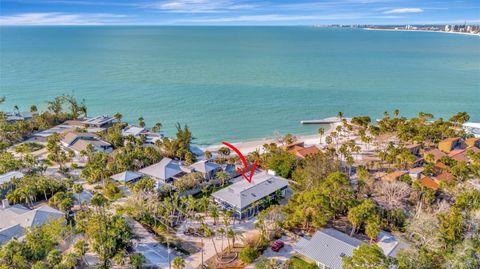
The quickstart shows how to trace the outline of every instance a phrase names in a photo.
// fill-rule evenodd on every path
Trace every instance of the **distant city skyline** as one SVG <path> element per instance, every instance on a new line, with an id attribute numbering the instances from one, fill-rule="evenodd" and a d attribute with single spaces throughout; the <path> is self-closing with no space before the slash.
<path id="1" fill-rule="evenodd" d="M 99 0 L 0 0 L 0 25 L 317 25 L 340 24 L 374 24 L 381 25 L 422 24 L 480 24 L 480 2 L 475 0 L 455 1 L 423 1 L 401 0 L 336 0 L 316 1 L 302 0 L 298 1 L 290 0 L 269 1 L 257 0 L 166 0 L 162 1 L 146 0 L 123 0 L 117 1 Z"/>

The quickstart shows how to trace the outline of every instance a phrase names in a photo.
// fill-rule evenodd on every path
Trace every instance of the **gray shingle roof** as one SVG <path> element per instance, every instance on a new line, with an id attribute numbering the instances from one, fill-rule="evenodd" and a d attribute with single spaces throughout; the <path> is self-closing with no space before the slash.
<path id="1" fill-rule="evenodd" d="M 363 242 L 348 235 L 331 228 L 318 230 L 310 240 L 303 238 L 300 239 L 294 247 L 297 252 L 330 268 L 337 269 L 342 269 L 342 256 L 353 256 L 353 250 L 362 244 Z"/>
<path id="2" fill-rule="evenodd" d="M 84 139 L 92 140 L 94 139 L 98 139 L 98 136 L 94 134 L 88 133 L 84 133 L 70 132 L 68 133 L 67 133 L 61 141 L 62 144 L 67 147 L 72 146 L 77 140 Z"/>
<path id="3" fill-rule="evenodd" d="M 18 238 L 22 236 L 24 231 L 23 227 L 19 224 L 17 224 L 4 229 L 0 230 L 0 245 L 1 245 L 7 242 L 11 239 L 15 237 Z"/>
<path id="4" fill-rule="evenodd" d="M 401 250 L 409 247 L 409 244 L 403 241 L 396 238 L 393 234 L 383 231 L 381 231 L 377 239 L 377 246 L 379 246 L 382 250 L 386 256 L 395 257 L 396 257 L 397 252 Z"/>
<path id="5" fill-rule="evenodd" d="M 200 161 L 199 161 L 191 165 L 190 168 L 194 169 L 194 170 L 205 174 L 220 168 L 221 166 L 218 164 L 214 163 L 204 160 Z"/>
<path id="6" fill-rule="evenodd" d="M 0 175 L 0 184 L 2 184 L 8 182 L 14 178 L 15 178 L 19 179 L 24 177 L 24 174 L 18 171 L 13 171 Z"/>
<path id="7" fill-rule="evenodd" d="M 64 216 L 63 213 L 47 205 L 42 206 L 33 210 L 29 210 L 29 209 L 20 205 L 15 205 L 5 208 L 0 208 L 0 244 L 9 240 L 14 237 L 19 237 L 23 236 L 24 228 L 27 228 L 37 226 L 41 226 L 47 222 L 47 221 L 60 218 Z"/>
<path id="8" fill-rule="evenodd" d="M 178 174 L 183 172 L 178 162 L 171 159 L 165 157 L 158 163 L 151 165 L 140 170 L 138 172 L 158 179 L 165 180 L 172 177 L 176 176 Z"/>
<path id="9" fill-rule="evenodd" d="M 143 175 L 139 173 L 131 171 L 127 171 L 117 174 L 111 176 L 111 178 L 117 181 L 123 182 L 127 182 L 141 178 Z"/>
<path id="10" fill-rule="evenodd" d="M 242 180 L 212 194 L 213 197 L 228 203 L 240 209 L 244 208 L 274 192 L 288 186 L 288 181 L 283 178 L 269 174 L 266 171 L 253 176 L 251 183 L 247 182 L 246 180 Z"/>

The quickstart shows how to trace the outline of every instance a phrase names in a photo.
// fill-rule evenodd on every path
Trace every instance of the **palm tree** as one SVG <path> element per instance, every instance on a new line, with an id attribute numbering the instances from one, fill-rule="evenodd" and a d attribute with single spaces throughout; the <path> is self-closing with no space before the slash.
<path id="1" fill-rule="evenodd" d="M 114 114 L 114 117 L 117 122 L 117 123 L 121 123 L 121 122 L 123 115 L 120 113 L 118 112 Z"/>
<path id="2" fill-rule="evenodd" d="M 38 112 L 38 109 L 36 105 L 32 105 L 30 108 L 30 112 L 34 113 Z"/>
<path id="3" fill-rule="evenodd" d="M 210 151 L 206 150 L 204 153 L 206 159 L 209 160 L 212 158 L 212 153 Z"/>
<path id="4" fill-rule="evenodd" d="M 224 171 L 219 171 L 216 175 L 217 177 L 220 181 L 221 186 L 224 187 L 225 182 L 229 179 L 229 175 Z"/>
<path id="5" fill-rule="evenodd" d="M 19 114 L 19 109 L 18 105 L 14 105 L 14 107 L 13 108 L 16 114 Z"/>
<path id="6" fill-rule="evenodd" d="M 320 138 L 320 145 L 322 142 L 322 138 L 325 132 L 325 129 L 323 128 L 319 128 L 318 131 Z"/>
<path id="7" fill-rule="evenodd" d="M 235 241 L 237 234 L 235 230 L 231 229 L 229 229 L 227 233 L 227 238 L 230 238 L 232 242 L 231 248 L 233 249 L 235 246 Z"/>
<path id="8" fill-rule="evenodd" d="M 49 100 L 47 109 L 52 112 L 56 117 L 62 110 L 63 101 L 64 101 L 62 97 L 57 97 L 52 101 L 50 101 Z"/>
<path id="9" fill-rule="evenodd" d="M 396 118 L 397 118 L 399 114 L 399 109 L 395 109 L 393 113 L 395 119 Z"/>
<path id="10" fill-rule="evenodd" d="M 340 120 L 343 119 L 343 112 L 339 111 L 341 112 L 338 112 L 337 116 Z"/>
<path id="11" fill-rule="evenodd" d="M 87 107 L 85 103 L 85 99 L 84 101 L 83 99 L 78 108 L 78 112 L 84 116 L 85 117 L 87 117 Z"/>
<path id="12" fill-rule="evenodd" d="M 144 118 L 143 117 L 139 117 L 138 119 L 138 123 L 139 127 L 144 128 L 142 127 L 146 127 L 145 126 Z"/>
<path id="13" fill-rule="evenodd" d="M 163 125 L 159 122 L 158 122 L 152 127 L 152 131 L 156 133 L 160 131 L 160 130 Z"/>
<path id="14" fill-rule="evenodd" d="M 185 267 L 185 263 L 184 259 L 179 256 L 178 256 L 174 258 L 173 263 L 173 267 L 176 269 L 184 269 Z"/>
<path id="15" fill-rule="evenodd" d="M 221 235 L 221 250 L 223 254 L 224 246 L 224 236 L 226 232 L 224 228 L 220 228 L 216 231 Z"/>
<path id="16" fill-rule="evenodd" d="M 82 206 L 81 200 L 81 196 L 80 195 L 83 191 L 83 186 L 80 184 L 75 184 L 73 187 L 73 191 L 78 195 L 78 199 L 80 207 Z"/>
<path id="17" fill-rule="evenodd" d="M 210 212 L 210 216 L 212 217 L 214 221 L 214 225 L 218 225 L 217 224 L 219 217 L 219 211 L 217 207 L 218 206 L 212 206 L 210 210 L 211 210 Z"/>
<path id="18" fill-rule="evenodd" d="M 142 268 L 145 261 L 145 256 L 143 254 L 139 253 L 136 253 L 130 256 L 130 264 L 134 267 L 132 268 L 138 269 Z"/>

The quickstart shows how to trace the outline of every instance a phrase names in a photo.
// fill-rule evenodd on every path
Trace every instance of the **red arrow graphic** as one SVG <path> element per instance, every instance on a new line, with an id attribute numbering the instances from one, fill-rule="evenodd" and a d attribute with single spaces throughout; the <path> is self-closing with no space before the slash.
<path id="1" fill-rule="evenodd" d="M 250 169 L 250 174 L 248 178 L 245 173 L 248 173 L 249 171 L 248 164 L 245 157 L 243 155 L 237 148 L 229 143 L 224 141 L 223 144 L 235 151 L 240 158 L 245 168 L 245 172 L 241 171 L 243 170 L 239 168 L 237 168 L 237 170 L 250 184 L 258 163 L 258 160 L 255 161 L 253 166 L 251 170 Z"/>

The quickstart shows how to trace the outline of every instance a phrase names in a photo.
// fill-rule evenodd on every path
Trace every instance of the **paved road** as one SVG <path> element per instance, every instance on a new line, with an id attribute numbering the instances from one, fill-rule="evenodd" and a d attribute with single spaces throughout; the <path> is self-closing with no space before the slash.
<path id="1" fill-rule="evenodd" d="M 139 223 L 136 221 L 131 219 L 130 222 L 135 233 L 138 235 L 139 239 L 134 240 L 134 247 L 136 251 L 143 254 L 147 260 L 147 264 L 151 265 L 155 265 L 164 268 L 168 268 L 168 253 L 167 248 L 160 244 L 155 238 L 153 234 L 152 234 Z M 172 261 L 177 255 L 172 251 L 170 255 L 170 261 Z"/>

